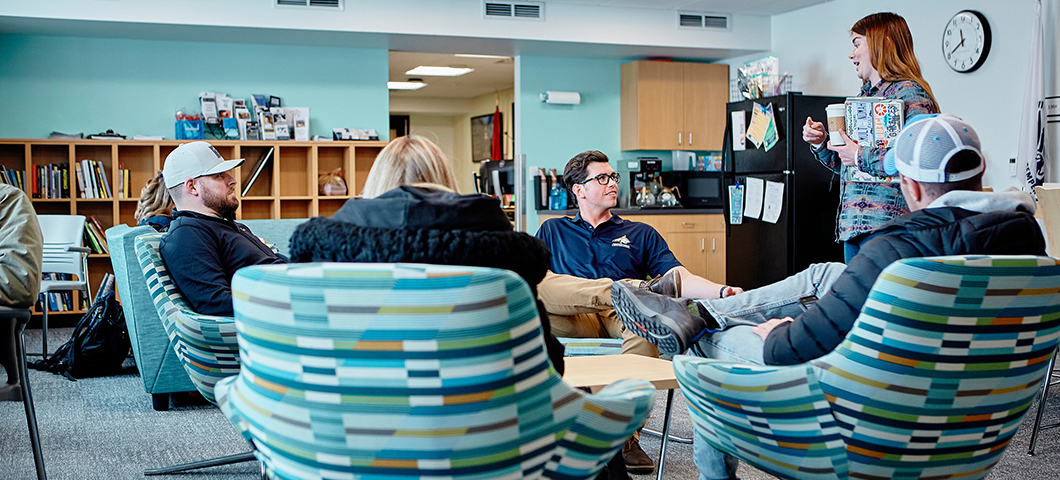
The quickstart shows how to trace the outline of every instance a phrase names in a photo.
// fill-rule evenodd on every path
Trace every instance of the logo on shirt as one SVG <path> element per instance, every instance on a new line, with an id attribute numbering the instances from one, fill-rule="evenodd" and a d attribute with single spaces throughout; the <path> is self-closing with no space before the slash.
<path id="1" fill-rule="evenodd" d="M 630 240 L 624 235 L 620 237 L 612 240 L 611 247 L 622 247 L 630 250 Z"/>

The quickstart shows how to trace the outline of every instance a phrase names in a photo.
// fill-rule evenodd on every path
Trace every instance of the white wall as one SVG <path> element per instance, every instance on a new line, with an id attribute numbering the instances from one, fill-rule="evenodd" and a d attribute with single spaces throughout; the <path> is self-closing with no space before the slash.
<path id="1" fill-rule="evenodd" d="M 410 133 L 423 136 L 436 143 L 452 162 L 458 185 L 458 190 L 462 193 L 474 193 L 473 174 L 478 172 L 480 164 L 471 161 L 470 124 L 471 117 L 492 113 L 498 104 L 501 111 L 504 136 L 504 150 L 507 158 L 511 158 L 514 149 L 511 136 L 513 121 L 511 108 L 514 97 L 514 89 L 509 89 L 469 99 L 404 99 L 395 103 L 396 98 L 391 98 L 391 113 L 407 113 L 410 117 Z M 463 106 L 460 111 L 449 110 L 455 106 Z"/>
<path id="2" fill-rule="evenodd" d="M 1025 78 L 1029 60 L 1027 52 L 1033 15 L 1032 0 L 894 0 L 884 3 L 861 0 L 836 0 L 772 17 L 772 50 L 769 54 L 779 56 L 781 72 L 787 71 L 793 75 L 793 90 L 809 94 L 854 96 L 861 85 L 847 56 L 851 50 L 849 29 L 860 17 L 880 11 L 891 11 L 905 17 L 913 34 L 915 51 L 926 80 L 930 85 L 943 111 L 959 116 L 977 129 L 988 161 L 984 183 L 998 189 L 1019 184 L 1008 172 L 1008 159 L 1016 157 Z M 942 29 L 953 14 L 966 9 L 978 10 L 990 23 L 993 41 L 988 58 L 981 68 L 969 74 L 956 73 L 945 64 L 941 52 Z M 729 60 L 732 74 L 746 61 L 768 55 L 762 54 Z"/>
<path id="3" fill-rule="evenodd" d="M 699 56 L 719 55 L 739 51 L 746 52 L 769 48 L 769 16 L 733 14 L 730 30 L 716 30 L 677 28 L 676 10 L 635 8 L 590 2 L 585 4 L 545 3 L 544 21 L 483 19 L 481 0 L 390 0 L 373 2 L 346 0 L 344 11 L 316 8 L 277 8 L 269 0 L 188 0 L 164 2 L 156 0 L 89 1 L 79 0 L 19 1 L 5 1 L 0 12 L 0 23 L 18 33 L 56 33 L 57 29 L 65 30 L 65 35 L 90 35 L 70 29 L 94 28 L 94 35 L 213 35 L 202 31 L 203 27 L 226 27 L 219 34 L 229 36 L 225 41 L 262 43 L 309 42 L 331 42 L 354 38 L 363 44 L 349 46 L 425 51 L 436 48 L 446 52 L 456 42 L 474 50 L 476 46 L 490 50 L 477 53 L 547 53 L 548 45 L 575 43 L 574 48 L 610 45 L 610 52 L 635 51 L 638 46 L 674 48 Z M 79 21 L 102 22 L 88 28 Z M 42 20 L 72 20 L 76 22 L 46 22 Z M 351 38 L 349 33 L 362 34 Z"/>

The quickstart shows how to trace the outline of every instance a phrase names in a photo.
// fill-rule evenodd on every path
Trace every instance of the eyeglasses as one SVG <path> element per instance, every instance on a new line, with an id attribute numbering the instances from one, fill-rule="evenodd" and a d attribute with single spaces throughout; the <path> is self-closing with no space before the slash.
<path id="1" fill-rule="evenodd" d="M 604 186 L 608 185 L 609 181 L 613 181 L 616 185 L 620 183 L 621 176 L 616 172 L 609 175 L 607 174 L 600 174 L 594 177 L 589 178 L 579 183 L 583 185 L 588 183 L 593 180 L 596 180 L 600 185 Z"/>

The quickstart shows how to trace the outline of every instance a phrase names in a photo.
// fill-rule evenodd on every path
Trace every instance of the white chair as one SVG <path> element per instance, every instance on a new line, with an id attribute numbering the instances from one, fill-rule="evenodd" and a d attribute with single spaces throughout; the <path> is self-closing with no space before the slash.
<path id="1" fill-rule="evenodd" d="M 44 241 L 42 269 L 43 273 L 61 273 L 75 275 L 77 280 L 42 280 L 40 290 L 41 294 L 79 290 L 90 305 L 91 303 L 88 275 L 87 256 L 91 250 L 82 246 L 83 235 L 86 218 L 81 215 L 37 215 Z M 46 294 L 42 305 L 43 317 L 43 336 L 42 355 L 47 356 L 48 301 Z"/>

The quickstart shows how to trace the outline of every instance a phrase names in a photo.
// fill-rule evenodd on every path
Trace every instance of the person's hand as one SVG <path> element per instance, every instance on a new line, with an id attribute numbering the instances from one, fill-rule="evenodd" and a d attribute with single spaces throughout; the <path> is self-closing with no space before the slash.
<path id="1" fill-rule="evenodd" d="M 827 133 L 823 124 L 824 123 L 813 121 L 811 117 L 808 116 L 805 124 L 803 127 L 803 140 L 812 145 L 817 146 L 827 141 Z"/>
<path id="2" fill-rule="evenodd" d="M 752 331 L 760 336 L 764 340 L 768 337 L 769 333 L 780 324 L 793 321 L 793 317 L 786 317 L 782 319 L 772 319 L 755 326 Z"/>
<path id="3" fill-rule="evenodd" d="M 724 298 L 744 292 L 744 291 L 741 287 L 726 286 L 722 293 L 721 298 Z"/>
<path id="4" fill-rule="evenodd" d="M 837 153 L 843 165 L 850 166 L 856 166 L 860 151 L 860 146 L 843 132 L 843 130 L 839 132 L 845 142 L 845 145 L 839 146 L 833 146 L 830 142 L 827 144 L 827 148 Z"/>

